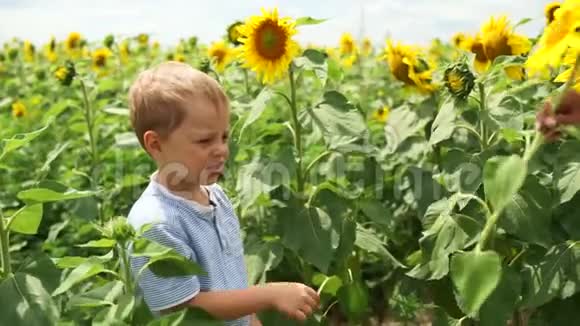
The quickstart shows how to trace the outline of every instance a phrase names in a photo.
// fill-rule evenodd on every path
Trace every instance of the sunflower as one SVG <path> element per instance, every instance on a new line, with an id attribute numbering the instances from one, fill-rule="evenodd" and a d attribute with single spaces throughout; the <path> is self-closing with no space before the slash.
<path id="1" fill-rule="evenodd" d="M 504 70 L 506 74 L 509 78 L 513 80 L 520 81 L 524 79 L 526 75 L 526 73 L 525 68 L 521 65 L 512 65 L 505 67 Z"/>
<path id="2" fill-rule="evenodd" d="M 93 70 L 101 75 L 101 76 L 105 74 L 105 69 L 107 65 L 107 61 L 109 57 L 113 55 L 113 54 L 109 48 L 104 47 L 96 50 L 92 53 L 92 66 Z"/>
<path id="3" fill-rule="evenodd" d="M 148 45 L 149 41 L 149 35 L 144 33 L 142 33 L 138 35 L 137 38 L 138 43 L 143 47 L 146 47 Z"/>
<path id="4" fill-rule="evenodd" d="M 63 85 L 65 86 L 69 86 L 72 82 L 74 78 L 76 75 L 76 71 L 74 65 L 71 61 L 67 61 L 64 66 L 61 66 L 56 69 L 54 73 L 54 77 Z"/>
<path id="5" fill-rule="evenodd" d="M 444 77 L 445 85 L 450 93 L 457 98 L 462 100 L 466 99 L 472 90 L 474 86 L 475 82 L 474 83 L 475 78 L 471 71 L 466 63 L 456 63 L 446 69 L 444 73 Z"/>
<path id="6" fill-rule="evenodd" d="M 34 61 L 36 51 L 35 47 L 30 41 L 26 40 L 24 43 L 23 48 L 24 60 L 28 62 L 30 62 Z"/>
<path id="7" fill-rule="evenodd" d="M 71 32 L 68 36 L 65 42 L 65 45 L 66 49 L 69 53 L 73 52 L 78 49 L 80 49 L 81 38 L 82 38 L 81 34 L 77 32 Z"/>
<path id="8" fill-rule="evenodd" d="M 56 47 L 56 40 L 54 36 L 52 36 L 48 44 L 45 45 L 44 50 L 44 55 L 46 59 L 50 62 L 54 62 L 57 60 Z"/>
<path id="9" fill-rule="evenodd" d="M 129 42 L 128 40 L 124 40 L 124 41 L 120 43 L 119 48 L 119 53 L 121 60 L 122 63 L 125 64 L 129 61 L 129 58 L 131 54 L 131 50 L 129 46 Z"/>
<path id="10" fill-rule="evenodd" d="M 262 16 L 253 16 L 248 19 L 245 24 L 238 27 L 241 36 L 239 40 L 243 45 L 241 46 L 240 57 L 244 62 L 243 66 L 256 72 L 264 83 L 272 84 L 286 73 L 294 57 L 298 56 L 299 50 L 299 45 L 291 38 L 296 34 L 295 23 L 290 17 L 279 18 L 277 8 L 269 12 L 262 10 Z"/>
<path id="11" fill-rule="evenodd" d="M 362 47 L 362 53 L 364 56 L 368 56 L 372 54 L 373 50 L 373 48 L 371 40 L 368 38 L 364 38 L 362 44 L 361 49 Z"/>
<path id="12" fill-rule="evenodd" d="M 214 64 L 216 71 L 220 73 L 224 71 L 226 65 L 230 63 L 232 55 L 232 50 L 228 47 L 227 43 L 222 40 L 212 43 L 208 49 L 207 53 L 210 58 Z"/>
<path id="13" fill-rule="evenodd" d="M 390 110 L 391 109 L 387 106 L 383 106 L 385 107 L 380 108 L 374 112 L 373 111 L 372 119 L 380 122 L 386 122 L 389 116 Z"/>
<path id="14" fill-rule="evenodd" d="M 356 54 L 352 54 L 342 59 L 341 62 L 342 66 L 346 68 L 351 68 L 357 60 L 357 58 L 358 58 Z"/>
<path id="15" fill-rule="evenodd" d="M 534 53 L 531 54 L 526 62 L 526 67 L 531 74 L 544 73 L 548 72 L 547 67 L 558 67 L 561 63 L 562 58 L 569 47 L 580 48 L 580 0 L 566 0 L 558 9 L 554 11 L 554 20 L 545 28 L 543 33 L 538 42 L 538 46 Z"/>
<path id="16" fill-rule="evenodd" d="M 424 92 L 429 92 L 434 90 L 434 86 L 431 82 L 434 69 L 434 63 L 429 63 L 419 56 L 419 49 L 399 43 L 395 46 L 389 38 L 385 51 L 385 55 L 381 58 L 386 59 L 391 71 L 395 78 L 409 86 L 413 86 Z"/>
<path id="17" fill-rule="evenodd" d="M 460 32 L 453 35 L 452 40 L 453 45 L 459 48 L 460 48 L 463 46 L 463 42 L 466 40 L 467 36 L 463 33 Z"/>
<path id="18" fill-rule="evenodd" d="M 186 58 L 184 54 L 182 53 L 178 53 L 174 55 L 173 60 L 184 63 L 186 62 Z"/>
<path id="19" fill-rule="evenodd" d="M 504 55 L 521 55 L 527 53 L 531 47 L 531 42 L 527 37 L 514 33 L 510 23 L 506 16 L 501 16 L 497 18 L 492 17 L 483 25 L 479 33 L 474 37 L 468 36 L 462 44 L 463 48 L 475 54 L 475 60 L 474 64 L 475 68 L 478 72 L 482 72 L 488 69 L 492 62 L 498 57 Z"/>
<path id="20" fill-rule="evenodd" d="M 555 15 L 556 11 L 560 8 L 561 5 L 560 2 L 552 2 L 545 6 L 544 11 L 545 17 L 547 21 L 547 24 L 549 24 L 555 19 Z"/>
<path id="21" fill-rule="evenodd" d="M 19 101 L 14 102 L 11 107 L 12 109 L 12 114 L 14 118 L 19 118 L 25 116 L 27 112 L 26 106 L 22 102 L 18 100 Z"/>
<path id="22" fill-rule="evenodd" d="M 343 33 L 340 39 L 340 45 L 339 50 L 341 55 L 351 55 L 356 53 L 357 52 L 357 48 L 354 40 L 351 34 L 349 33 Z"/>
<path id="23" fill-rule="evenodd" d="M 572 74 L 578 55 L 580 55 L 580 49 L 575 49 L 569 48 L 563 60 L 563 64 L 568 67 L 568 68 L 559 75 L 558 75 L 554 81 L 557 82 L 566 83 L 572 76 Z M 575 76 L 575 80 L 572 82 L 572 86 L 576 91 L 580 92 L 580 74 L 578 71 Z"/>
<path id="24" fill-rule="evenodd" d="M 242 36 L 241 35 L 238 29 L 243 23 L 239 21 L 237 21 L 230 25 L 227 30 L 227 35 L 229 42 L 235 46 L 241 45 L 242 43 L 238 39 Z"/>

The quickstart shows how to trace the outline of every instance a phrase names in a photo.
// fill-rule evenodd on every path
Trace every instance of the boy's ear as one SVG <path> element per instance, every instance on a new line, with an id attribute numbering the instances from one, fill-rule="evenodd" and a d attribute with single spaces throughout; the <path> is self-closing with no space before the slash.
<path id="1" fill-rule="evenodd" d="M 143 140 L 145 148 L 147 152 L 154 156 L 161 151 L 160 137 L 158 133 L 152 130 L 147 130 L 143 135 Z"/>

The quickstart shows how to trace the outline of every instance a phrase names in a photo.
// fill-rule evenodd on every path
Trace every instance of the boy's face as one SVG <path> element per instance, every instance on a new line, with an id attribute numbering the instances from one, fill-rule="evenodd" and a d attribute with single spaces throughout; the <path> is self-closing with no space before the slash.
<path id="1" fill-rule="evenodd" d="M 153 156 L 160 166 L 160 174 L 164 174 L 169 182 L 177 188 L 188 188 L 192 186 L 206 185 L 215 183 L 222 174 L 229 154 L 228 142 L 229 130 L 229 111 L 227 107 L 217 107 L 208 100 L 197 100 L 186 113 L 184 120 L 179 127 L 169 134 L 168 139 L 158 139 L 158 147 Z"/>

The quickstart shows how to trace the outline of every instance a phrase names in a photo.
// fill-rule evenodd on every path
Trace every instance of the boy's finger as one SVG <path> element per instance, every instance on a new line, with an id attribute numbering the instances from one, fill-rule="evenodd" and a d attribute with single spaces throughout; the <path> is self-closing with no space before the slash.
<path id="1" fill-rule="evenodd" d="M 320 299 L 319 295 L 318 294 L 316 291 L 309 287 L 307 287 L 306 290 L 309 295 L 318 303 Z"/>

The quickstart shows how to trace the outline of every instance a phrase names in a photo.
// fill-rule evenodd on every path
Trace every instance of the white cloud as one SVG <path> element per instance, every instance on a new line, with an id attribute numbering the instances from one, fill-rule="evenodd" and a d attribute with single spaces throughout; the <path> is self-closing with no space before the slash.
<path id="1" fill-rule="evenodd" d="M 321 25 L 301 27 L 298 39 L 303 42 L 312 42 L 320 44 L 336 44 L 342 32 L 350 32 L 357 37 L 362 29 L 377 44 L 382 44 L 388 32 L 393 38 L 407 42 L 425 43 L 436 36 L 446 40 L 456 31 L 475 32 L 489 16 L 505 13 L 515 22 L 524 17 L 533 17 L 534 21 L 519 30 L 533 37 L 539 32 L 543 23 L 543 7 L 549 0 L 489 0 L 485 1 L 431 0 L 333 0 L 269 0 L 265 1 L 251 0 L 236 1 L 216 0 L 211 1 L 193 0 L 156 1 L 150 0 L 103 0 L 96 2 L 90 1 L 56 0 L 49 1 L 35 0 L 0 0 L 0 43 L 14 36 L 29 39 L 36 43 L 45 42 L 52 34 L 61 40 L 71 31 L 79 31 L 90 39 L 98 39 L 111 32 L 120 35 L 132 35 L 142 32 L 151 33 L 153 37 L 165 43 L 171 44 L 180 38 L 196 35 L 205 43 L 221 36 L 232 21 L 258 13 L 261 7 L 278 6 L 281 14 L 294 17 L 307 16 L 330 19 Z"/>

